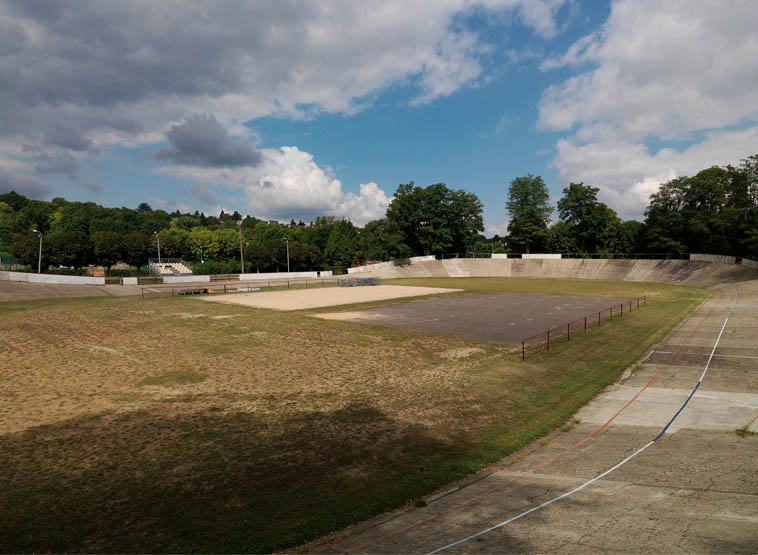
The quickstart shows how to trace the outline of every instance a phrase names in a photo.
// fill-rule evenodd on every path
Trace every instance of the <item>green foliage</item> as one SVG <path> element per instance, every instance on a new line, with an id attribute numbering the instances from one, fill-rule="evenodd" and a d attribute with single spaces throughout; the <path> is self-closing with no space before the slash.
<path id="1" fill-rule="evenodd" d="M 411 249 L 403 242 L 403 236 L 395 223 L 384 218 L 367 223 L 360 234 L 366 259 L 374 261 L 385 261 L 400 258 L 405 258 L 411 256 Z"/>
<path id="2" fill-rule="evenodd" d="M 99 231 L 92 234 L 92 240 L 94 259 L 95 263 L 104 266 L 110 270 L 110 267 L 123 259 L 124 252 L 124 248 L 122 236 L 115 232 Z"/>
<path id="3" fill-rule="evenodd" d="M 402 238 L 402 243 L 409 247 L 411 255 L 442 254 L 452 252 L 464 253 L 472 248 L 478 232 L 483 231 L 482 204 L 476 195 L 462 190 L 451 190 L 443 183 L 434 184 L 424 188 L 415 186 L 412 182 L 399 186 L 386 214 L 386 219 L 392 230 L 397 230 Z"/>
<path id="4" fill-rule="evenodd" d="M 529 253 L 531 249 L 541 250 L 546 245 L 549 218 L 553 208 L 548 205 L 549 197 L 548 189 L 541 176 L 535 176 L 528 174 L 527 176 L 514 178 L 510 184 L 506 209 L 510 218 L 507 241 L 508 246 L 511 251 Z"/>
<path id="5" fill-rule="evenodd" d="M 93 250 L 92 245 L 86 233 L 79 231 L 58 231 L 45 236 L 43 240 L 43 253 L 47 250 L 50 254 L 50 266 L 63 266 L 77 268 L 85 266 L 92 258 L 92 254 Z"/>
<path id="6" fill-rule="evenodd" d="M 758 256 L 758 183 L 757 176 L 758 156 L 754 155 L 742 161 L 739 167 L 712 167 L 701 171 L 692 177 L 683 176 L 662 184 L 658 192 L 652 195 L 645 216 L 644 246 L 648 252 L 696 252 L 730 254 L 752 257 Z"/>
<path id="7" fill-rule="evenodd" d="M 333 227 L 328 239 L 325 253 L 325 257 L 328 264 L 341 267 L 346 268 L 354 264 L 363 262 L 363 250 L 357 228 L 348 220 L 339 220 L 334 223 Z"/>

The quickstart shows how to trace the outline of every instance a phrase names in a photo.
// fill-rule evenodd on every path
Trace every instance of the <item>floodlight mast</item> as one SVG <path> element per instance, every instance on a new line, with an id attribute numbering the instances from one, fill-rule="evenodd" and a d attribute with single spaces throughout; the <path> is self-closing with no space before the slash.
<path id="1" fill-rule="evenodd" d="M 38 274 L 42 273 L 41 272 L 42 247 L 42 236 L 43 236 L 42 232 L 41 232 L 36 229 L 32 230 L 39 235 L 39 245 L 38 266 Z"/>
<path id="2" fill-rule="evenodd" d="M 289 274 L 290 270 L 290 266 L 289 251 L 289 243 L 287 238 L 285 238 L 287 258 L 287 271 Z"/>
<path id="3" fill-rule="evenodd" d="M 243 275 L 245 272 L 244 267 L 243 250 L 242 225 L 243 221 L 239 219 L 236 223 L 239 229 L 240 252 L 241 272 Z"/>

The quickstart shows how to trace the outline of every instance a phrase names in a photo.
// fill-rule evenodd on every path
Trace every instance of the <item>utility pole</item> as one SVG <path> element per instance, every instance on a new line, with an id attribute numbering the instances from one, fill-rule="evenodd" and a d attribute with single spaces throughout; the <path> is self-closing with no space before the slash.
<path id="1" fill-rule="evenodd" d="M 289 239 L 285 238 L 287 258 L 287 271 L 289 274 L 290 270 L 290 267 L 289 250 L 288 240 Z"/>
<path id="2" fill-rule="evenodd" d="M 245 271 L 244 269 L 243 248 L 242 227 L 241 229 L 242 221 L 243 220 L 238 220 L 236 223 L 238 227 L 239 231 L 240 251 L 241 272 L 243 275 Z"/>

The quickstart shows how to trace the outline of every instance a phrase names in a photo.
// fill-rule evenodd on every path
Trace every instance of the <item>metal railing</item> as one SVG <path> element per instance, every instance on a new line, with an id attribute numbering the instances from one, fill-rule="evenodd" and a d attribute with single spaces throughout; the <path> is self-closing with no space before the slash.
<path id="1" fill-rule="evenodd" d="M 330 284 L 336 284 L 337 278 L 303 278 L 299 279 L 262 281 L 264 280 L 243 281 L 228 283 L 207 283 L 180 285 L 178 284 L 171 287 L 141 287 L 141 293 L 143 300 L 153 295 L 167 294 L 176 295 L 189 295 L 219 293 L 227 294 L 260 291 L 270 291 L 278 289 L 288 289 L 300 287 L 307 288 L 328 286 Z"/>
<path id="2" fill-rule="evenodd" d="M 572 335 L 581 332 L 585 332 L 592 326 L 601 326 L 602 321 L 607 320 L 612 321 L 614 316 L 618 318 L 623 317 L 625 310 L 627 313 L 646 305 L 646 295 L 610 307 L 600 311 L 574 320 L 529 337 L 522 340 L 521 344 L 522 348 L 521 352 L 523 361 L 528 356 L 544 350 L 549 350 L 557 344 L 570 341 Z"/>

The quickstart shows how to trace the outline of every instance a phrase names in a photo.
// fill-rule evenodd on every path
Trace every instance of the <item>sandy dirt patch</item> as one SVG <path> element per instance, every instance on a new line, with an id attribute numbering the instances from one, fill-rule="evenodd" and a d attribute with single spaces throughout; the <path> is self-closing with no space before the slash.
<path id="1" fill-rule="evenodd" d="M 211 297 L 202 297 L 201 300 L 207 301 L 286 311 L 293 310 L 300 310 L 390 299 L 420 296 L 462 291 L 459 289 L 382 285 L 377 286 L 304 289 L 243 294 L 220 295 Z"/>

